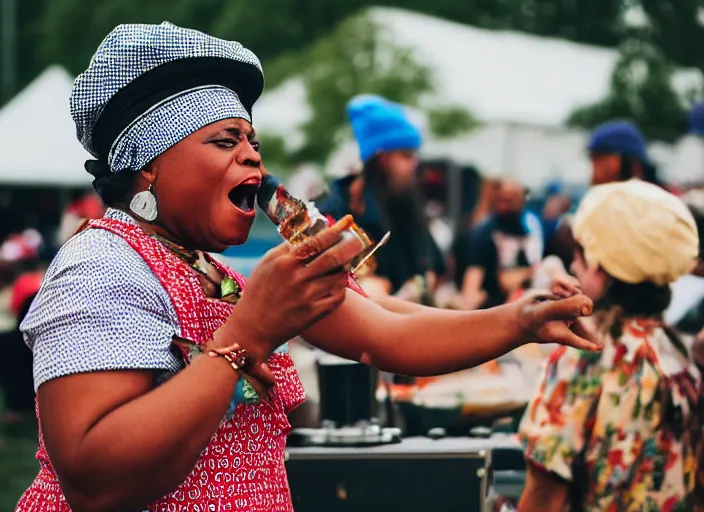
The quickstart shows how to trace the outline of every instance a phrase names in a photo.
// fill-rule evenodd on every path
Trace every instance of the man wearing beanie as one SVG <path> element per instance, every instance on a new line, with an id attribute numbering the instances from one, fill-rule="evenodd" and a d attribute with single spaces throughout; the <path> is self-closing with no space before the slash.
<path id="1" fill-rule="evenodd" d="M 346 214 L 352 214 L 359 225 L 377 242 L 388 232 L 392 234 L 386 247 L 378 252 L 376 277 L 384 279 L 366 278 L 360 282 L 371 295 L 395 294 L 401 298 L 417 301 L 426 301 L 438 276 L 445 275 L 446 269 L 442 254 L 430 234 L 423 213 L 419 189 L 416 184 L 417 152 L 422 142 L 420 131 L 409 120 L 402 106 L 377 96 L 366 95 L 353 98 L 348 104 L 347 113 L 364 165 L 361 176 L 344 178 L 333 183 L 329 196 L 318 206 L 321 212 L 337 219 Z"/>

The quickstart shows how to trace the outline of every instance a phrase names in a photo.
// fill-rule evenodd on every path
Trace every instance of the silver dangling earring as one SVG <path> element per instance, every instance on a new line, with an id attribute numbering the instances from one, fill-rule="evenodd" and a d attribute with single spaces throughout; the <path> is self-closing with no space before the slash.
<path id="1" fill-rule="evenodd" d="M 153 191 L 153 185 L 150 184 L 147 190 L 137 193 L 133 198 L 130 204 L 130 210 L 138 216 L 148 222 L 152 222 L 158 217 L 157 199 Z"/>

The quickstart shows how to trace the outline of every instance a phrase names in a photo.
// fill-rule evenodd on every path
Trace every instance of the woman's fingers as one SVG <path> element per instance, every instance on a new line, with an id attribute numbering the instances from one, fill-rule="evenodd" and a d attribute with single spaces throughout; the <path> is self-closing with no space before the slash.
<path id="1" fill-rule="evenodd" d="M 591 340 L 596 342 L 600 342 L 600 338 L 593 328 L 594 327 L 589 318 L 577 318 L 570 327 L 569 329 L 579 336 L 585 339 Z"/>
<path id="2" fill-rule="evenodd" d="M 263 363 L 254 366 L 254 367 L 250 372 L 250 376 L 254 379 L 262 384 L 266 387 L 271 387 L 275 385 L 276 381 L 275 377 L 273 373 L 267 364 Z M 248 379 L 251 385 L 252 384 L 251 379 Z"/>
<path id="3" fill-rule="evenodd" d="M 307 238 L 302 242 L 294 247 L 293 252 L 294 257 L 298 259 L 306 262 L 320 255 L 338 243 L 342 237 L 342 233 L 353 224 L 353 219 L 350 215 L 346 215 L 334 224 L 312 237 Z"/>
<path id="4" fill-rule="evenodd" d="M 593 341 L 582 337 L 575 333 L 563 323 L 556 323 L 555 325 L 547 328 L 548 334 L 544 340 L 540 340 L 546 343 L 558 343 L 576 348 L 581 350 L 594 351 L 599 351 L 603 349 L 603 344 L 597 341 Z"/>
<path id="5" fill-rule="evenodd" d="M 344 301 L 346 294 L 346 290 L 336 291 L 329 294 L 328 296 L 317 301 L 315 307 L 315 316 L 317 320 L 319 320 L 339 307 Z"/>
<path id="6" fill-rule="evenodd" d="M 345 238 L 332 247 L 326 250 L 317 256 L 310 262 L 304 270 L 306 276 L 310 279 L 314 279 L 318 277 L 341 269 L 356 256 L 360 254 L 364 249 L 363 243 L 358 238 Z"/>
<path id="7" fill-rule="evenodd" d="M 339 292 L 347 288 L 348 282 L 348 277 L 346 273 L 340 272 L 336 272 L 336 273 L 316 278 L 312 283 L 308 289 L 308 293 L 306 297 L 312 301 L 323 299 L 334 293 Z"/>
<path id="8" fill-rule="evenodd" d="M 523 324 L 528 336 L 542 343 L 558 343 L 584 350 L 595 351 L 601 350 L 603 346 L 597 338 L 589 333 L 587 328 L 581 323 L 582 317 L 590 315 L 594 306 L 591 300 L 583 294 L 579 294 L 556 300 L 547 298 L 544 292 L 534 292 L 519 303 L 519 321 Z"/>
<path id="9" fill-rule="evenodd" d="M 539 324 L 551 321 L 571 321 L 583 316 L 587 316 L 592 313 L 593 305 L 592 301 L 584 295 L 580 294 L 558 300 L 552 300 L 534 301 L 524 306 L 529 309 L 532 314 L 533 322 Z"/>

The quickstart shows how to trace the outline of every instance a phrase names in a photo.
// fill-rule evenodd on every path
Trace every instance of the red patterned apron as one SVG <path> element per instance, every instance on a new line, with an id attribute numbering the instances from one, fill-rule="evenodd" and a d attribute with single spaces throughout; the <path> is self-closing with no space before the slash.
<path id="1" fill-rule="evenodd" d="M 229 511 L 264 512 L 293 510 L 284 462 L 286 436 L 291 427 L 286 414 L 306 400 L 304 390 L 288 353 L 274 353 L 268 362 L 277 380 L 268 401 L 253 405 L 239 404 L 231 420 L 224 419 L 189 476 L 175 491 L 148 507 L 148 511 Z M 89 222 L 90 227 L 107 230 L 123 238 L 144 259 L 170 296 L 178 318 L 182 336 L 197 343 L 207 342 L 228 317 L 233 306 L 222 301 L 206 298 L 195 272 L 159 242 L 146 235 L 139 226 L 109 219 L 100 219 Z M 56 474 L 47 455 L 40 428 L 37 458 L 40 464 L 39 475 L 21 499 L 16 510 L 20 512 L 70 512 L 69 507 L 64 497 Z M 242 276 L 220 265 L 221 270 L 234 278 L 243 289 L 246 282 Z"/>

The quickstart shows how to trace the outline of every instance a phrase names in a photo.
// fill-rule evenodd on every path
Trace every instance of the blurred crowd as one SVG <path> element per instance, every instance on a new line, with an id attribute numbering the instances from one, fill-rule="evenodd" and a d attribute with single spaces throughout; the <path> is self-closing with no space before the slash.
<path id="1" fill-rule="evenodd" d="M 454 225 L 441 215 L 447 210 L 436 203 L 425 201 L 416 171 L 420 162 L 415 154 L 422 142 L 420 134 L 398 106 L 379 98 L 362 97 L 351 103 L 348 114 L 359 146 L 362 164 L 351 167 L 348 175 L 334 181 L 327 192 L 320 192 L 324 186 L 323 178 L 310 168 L 304 168 L 291 178 L 291 186 L 303 199 L 312 200 L 322 212 L 337 218 L 350 212 L 374 240 L 380 240 L 387 231 L 392 235 L 387 245 L 378 255 L 378 269 L 371 275 L 362 277 L 360 283 L 371 297 L 389 294 L 412 301 L 439 307 L 470 310 L 495 306 L 519 297 L 525 289 L 548 287 L 551 279 L 559 272 L 569 272 L 572 255 L 564 240 L 567 229 L 564 223 L 579 201 L 562 189 L 558 183 L 551 184 L 543 191 L 530 191 L 512 177 L 483 179 L 473 210 Z M 647 154 L 647 142 L 636 125 L 628 121 L 618 120 L 596 127 L 586 150 L 592 163 L 592 175 L 583 181 L 596 185 L 636 178 L 665 188 Z M 691 190 L 684 197 L 696 214 L 698 190 Z"/>

